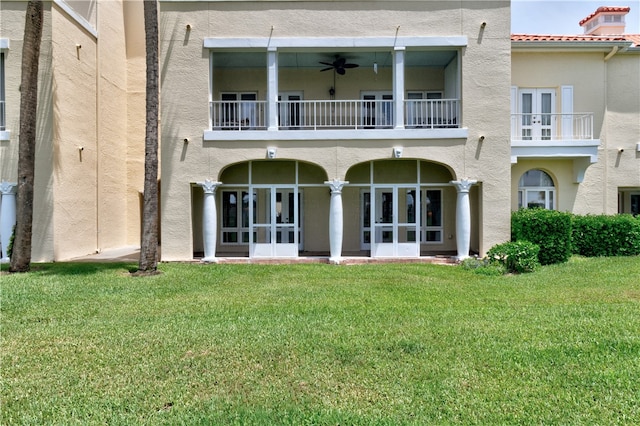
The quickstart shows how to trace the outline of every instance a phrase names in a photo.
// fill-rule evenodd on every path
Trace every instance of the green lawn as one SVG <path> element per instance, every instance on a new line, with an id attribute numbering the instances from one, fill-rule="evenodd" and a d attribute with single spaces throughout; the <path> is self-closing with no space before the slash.
<path id="1" fill-rule="evenodd" d="M 476 274 L 458 267 L 421 264 L 398 264 L 343 266 L 321 265 L 229 265 L 161 264 L 162 275 L 143 278 L 129 276 L 127 264 L 37 264 L 29 275 L 1 275 L 1 424 L 277 424 L 363 425 L 442 424 L 637 424 L 640 419 L 640 257 L 630 258 L 573 258 L 568 264 L 548 266 L 533 274 L 493 277 Z"/>

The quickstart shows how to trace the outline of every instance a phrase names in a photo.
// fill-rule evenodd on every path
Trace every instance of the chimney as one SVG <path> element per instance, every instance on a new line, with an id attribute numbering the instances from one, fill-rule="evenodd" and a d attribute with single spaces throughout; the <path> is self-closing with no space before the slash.
<path id="1" fill-rule="evenodd" d="M 624 33 L 625 29 L 625 23 L 624 16 L 629 13 L 631 7 L 613 6 L 604 6 L 599 8 L 594 12 L 579 22 L 579 25 L 583 27 L 585 35 L 619 35 Z"/>

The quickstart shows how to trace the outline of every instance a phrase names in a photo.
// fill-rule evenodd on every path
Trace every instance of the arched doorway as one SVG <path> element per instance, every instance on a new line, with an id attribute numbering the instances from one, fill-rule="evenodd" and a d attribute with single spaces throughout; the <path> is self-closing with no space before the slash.
<path id="1" fill-rule="evenodd" d="M 357 197 L 359 201 L 357 207 L 359 224 L 345 229 L 359 229 L 359 248 L 361 253 L 369 253 L 371 257 L 416 257 L 428 254 L 451 252 L 455 250 L 455 244 L 452 240 L 455 227 L 455 213 L 456 191 L 449 182 L 454 179 L 451 171 L 444 165 L 422 160 L 394 160 L 373 161 L 356 165 L 349 169 L 346 180 L 350 182 L 348 190 L 351 197 Z M 344 236 L 351 241 L 354 237 L 352 230 L 349 235 Z"/>
<path id="2" fill-rule="evenodd" d="M 300 252 L 329 252 L 328 231 L 328 200 L 325 171 L 316 165 L 292 160 L 256 160 L 230 165 L 220 173 L 220 184 L 216 190 L 217 224 L 216 256 L 278 257 L 297 257 Z M 201 189 L 194 187 L 194 212 L 200 212 L 193 217 L 194 239 L 194 253 L 198 253 L 196 233 L 203 231 L 198 225 L 202 218 L 202 209 L 198 207 Z"/>

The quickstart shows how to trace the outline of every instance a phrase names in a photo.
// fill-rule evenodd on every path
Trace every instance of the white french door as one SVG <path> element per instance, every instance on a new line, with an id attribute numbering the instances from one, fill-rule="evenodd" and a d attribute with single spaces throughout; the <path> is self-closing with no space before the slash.
<path id="1" fill-rule="evenodd" d="M 301 210 L 301 197 L 296 186 L 275 186 L 254 186 L 255 203 L 249 207 L 256 210 L 255 212 L 250 211 L 249 216 L 254 219 L 250 225 L 250 257 L 296 257 L 302 245 Z"/>
<path id="2" fill-rule="evenodd" d="M 278 112 L 279 116 L 279 124 L 280 128 L 289 129 L 298 129 L 304 126 L 304 107 L 301 102 L 303 99 L 303 91 L 293 91 L 291 92 L 283 92 L 278 96 L 279 104 L 279 108 Z"/>
<path id="3" fill-rule="evenodd" d="M 520 136 L 522 140 L 551 140 L 554 134 L 556 125 L 555 108 L 555 91 L 552 89 L 520 89 L 519 93 L 520 131 Z"/>
<path id="4" fill-rule="evenodd" d="M 369 214 L 369 220 L 362 223 L 370 225 L 369 231 L 363 228 L 361 234 L 370 238 L 371 257 L 418 257 L 420 253 L 420 242 L 418 236 L 418 219 L 420 215 L 420 192 L 418 186 L 392 185 L 373 185 L 373 197 L 368 197 L 364 191 L 362 201 L 370 199 Z M 368 213 L 363 209 L 363 214 Z"/>
<path id="5" fill-rule="evenodd" d="M 391 92 L 385 92 L 371 91 L 371 92 L 362 92 L 362 120 L 361 125 L 367 128 L 372 128 L 393 127 L 393 96 Z"/>

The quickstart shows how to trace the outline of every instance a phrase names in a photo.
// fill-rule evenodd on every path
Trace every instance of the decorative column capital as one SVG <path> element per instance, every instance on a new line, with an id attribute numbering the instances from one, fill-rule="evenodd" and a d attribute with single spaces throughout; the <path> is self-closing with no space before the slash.
<path id="1" fill-rule="evenodd" d="M 215 194 L 217 187 L 223 183 L 215 181 L 214 181 L 207 179 L 203 182 L 200 182 L 196 184 L 202 187 L 205 194 Z"/>
<path id="2" fill-rule="evenodd" d="M 14 193 L 13 190 L 17 185 L 16 183 L 11 183 L 4 180 L 0 182 L 0 194 L 4 195 L 6 194 L 10 194 Z"/>
<path id="3" fill-rule="evenodd" d="M 477 183 L 477 180 L 468 179 L 464 178 L 466 179 L 462 179 L 455 181 L 450 181 L 450 183 L 454 185 L 459 193 L 468 193 L 471 187 L 472 186 Z"/>
<path id="4" fill-rule="evenodd" d="M 340 194 L 344 186 L 345 185 L 350 183 L 347 181 L 342 181 L 338 179 L 335 179 L 331 181 L 325 181 L 324 183 L 330 187 L 332 193 L 336 194 Z"/>

